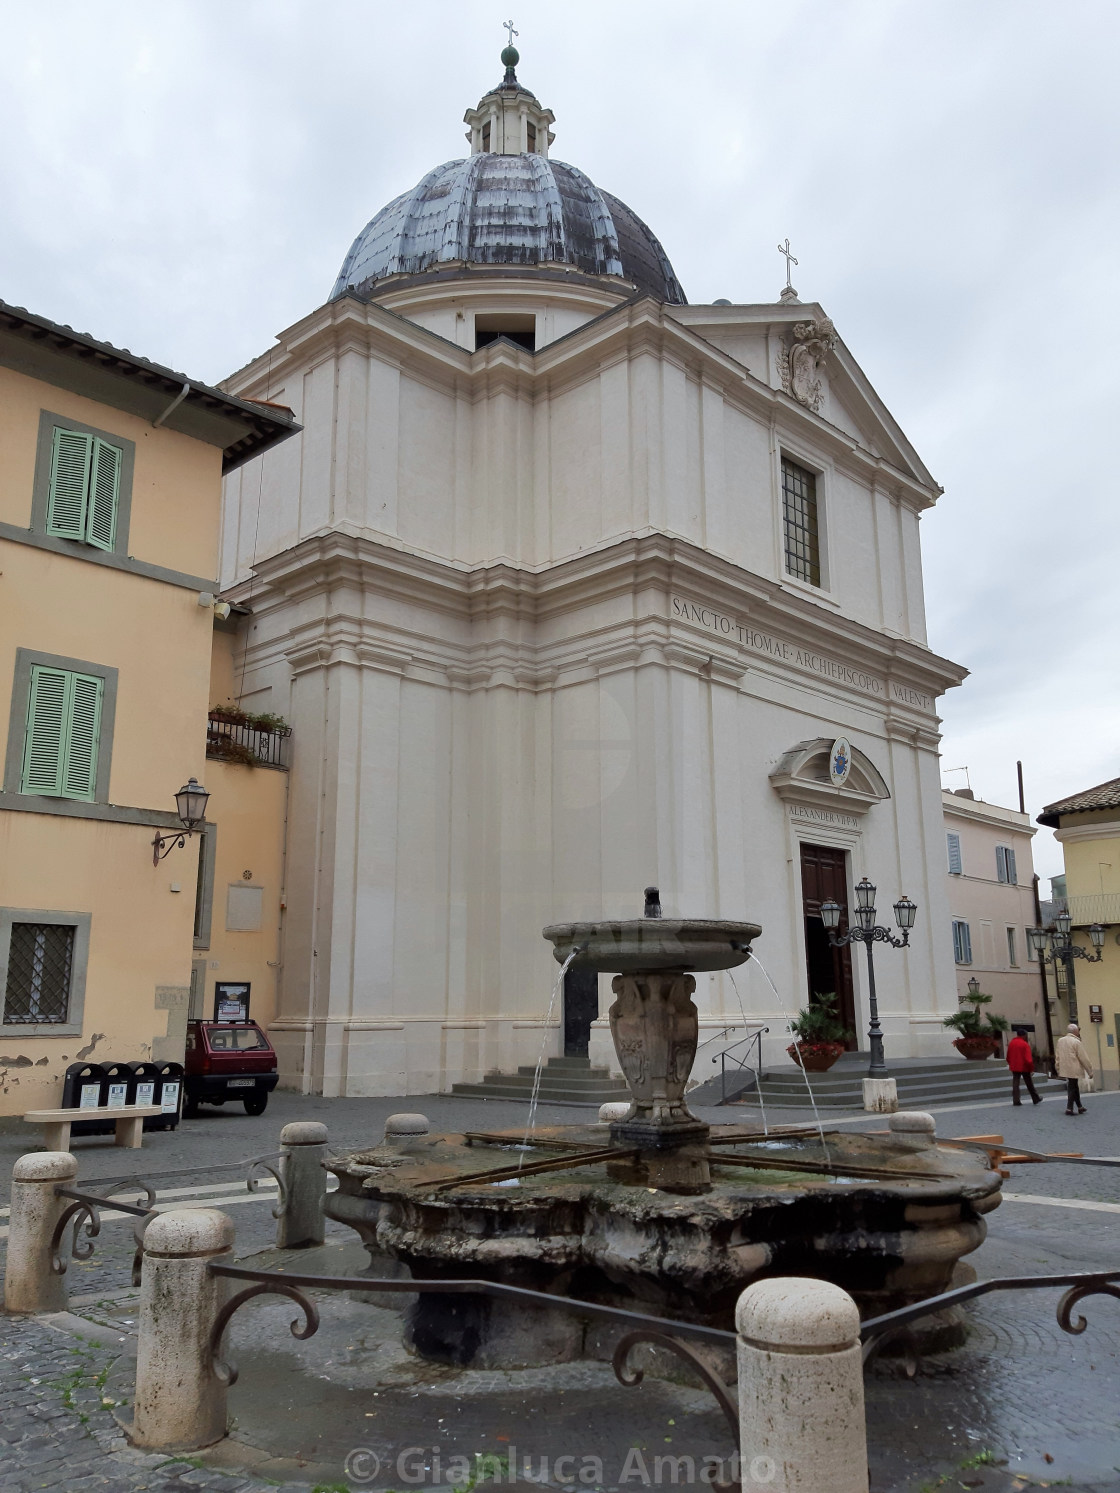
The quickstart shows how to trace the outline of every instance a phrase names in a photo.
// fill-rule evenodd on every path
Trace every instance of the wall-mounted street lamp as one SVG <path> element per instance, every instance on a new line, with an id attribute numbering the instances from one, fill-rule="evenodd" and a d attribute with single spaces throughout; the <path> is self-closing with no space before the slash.
<path id="1" fill-rule="evenodd" d="M 872 945 L 878 941 L 888 942 L 895 948 L 908 947 L 909 934 L 915 923 L 917 905 L 904 894 L 894 905 L 895 920 L 902 933 L 902 939 L 896 939 L 887 927 L 875 925 L 877 887 L 865 877 L 855 886 L 857 926 L 852 926 L 843 936 L 836 933 L 843 910 L 839 903 L 829 901 L 821 904 L 820 913 L 832 947 L 841 947 L 855 941 L 865 943 L 868 971 L 870 1065 L 867 1076 L 874 1078 L 889 1077 L 883 1053 L 883 1038 L 879 1022 Z"/>
<path id="2" fill-rule="evenodd" d="M 209 792 L 192 777 L 175 795 L 177 811 L 183 826 L 183 830 L 165 835 L 156 834 L 153 840 L 153 865 L 158 866 L 160 860 L 166 857 L 175 846 L 183 848 L 187 840 L 204 823 Z"/>
<path id="3" fill-rule="evenodd" d="M 967 983 L 967 987 L 970 997 L 974 998 L 980 994 L 980 984 L 976 976 L 971 976 Z"/>

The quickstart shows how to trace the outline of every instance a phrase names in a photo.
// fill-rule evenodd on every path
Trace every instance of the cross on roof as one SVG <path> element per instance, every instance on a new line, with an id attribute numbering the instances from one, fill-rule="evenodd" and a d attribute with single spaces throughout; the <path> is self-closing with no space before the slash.
<path id="1" fill-rule="evenodd" d="M 514 37 L 520 34 L 514 27 L 512 19 L 502 23 L 509 35 L 508 45 L 512 47 Z"/>
<path id="2" fill-rule="evenodd" d="M 792 255 L 790 248 L 790 241 L 787 237 L 784 243 L 778 245 L 778 252 L 786 258 L 787 264 L 787 288 L 792 288 L 791 275 L 791 265 L 798 264 L 797 258 Z"/>

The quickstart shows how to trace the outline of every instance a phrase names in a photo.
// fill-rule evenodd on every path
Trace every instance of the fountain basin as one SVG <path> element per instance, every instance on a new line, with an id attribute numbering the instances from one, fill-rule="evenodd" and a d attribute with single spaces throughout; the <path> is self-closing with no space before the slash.
<path id="1" fill-rule="evenodd" d="M 482 1278 L 732 1330 L 735 1299 L 746 1285 L 761 1276 L 798 1275 L 828 1279 L 850 1291 L 867 1317 L 948 1289 L 959 1258 L 979 1247 L 986 1234 L 984 1214 L 999 1204 L 1000 1177 L 981 1155 L 933 1146 L 917 1152 L 893 1137 L 830 1135 L 826 1141 L 835 1175 L 815 1175 L 722 1161 L 719 1154 L 763 1139 L 736 1126 L 712 1127 L 709 1144 L 672 1152 L 672 1164 L 701 1161 L 711 1169 L 711 1185 L 701 1194 L 685 1195 L 655 1184 L 666 1157 L 617 1146 L 617 1159 L 521 1178 L 446 1185 L 449 1178 L 541 1159 L 578 1144 L 604 1151 L 605 1126 L 536 1131 L 532 1149 L 521 1151 L 512 1132 L 502 1143 L 482 1145 L 456 1134 L 430 1136 L 422 1150 L 404 1157 L 380 1147 L 327 1161 L 340 1186 L 327 1199 L 327 1215 L 356 1228 L 375 1261 L 390 1255 L 418 1279 Z M 432 1295 L 418 1297 L 407 1316 L 406 1339 L 420 1355 L 443 1363 L 509 1368 L 609 1352 L 609 1330 L 589 1326 L 567 1312 L 482 1298 Z M 748 1159 L 822 1161 L 819 1138 L 777 1136 L 748 1154 Z M 843 1165 L 907 1174 L 870 1179 L 844 1174 Z"/>
<path id="2" fill-rule="evenodd" d="M 615 974 L 658 971 L 713 972 L 737 967 L 748 959 L 751 941 L 761 934 L 761 926 L 749 922 L 695 919 L 669 919 L 657 917 L 616 921 L 576 922 L 551 925 L 543 929 L 543 936 L 554 944 L 554 958 L 561 964 L 578 949 L 571 966 Z"/>

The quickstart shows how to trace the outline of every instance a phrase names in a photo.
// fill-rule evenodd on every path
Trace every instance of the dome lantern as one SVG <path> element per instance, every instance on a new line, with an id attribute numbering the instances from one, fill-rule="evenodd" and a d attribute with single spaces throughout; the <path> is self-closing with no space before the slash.
<path id="1" fill-rule="evenodd" d="M 477 107 L 466 112 L 464 120 L 470 127 L 467 133 L 472 155 L 487 153 L 506 155 L 526 154 L 547 157 L 549 147 L 555 139 L 550 127 L 556 118 L 551 111 L 543 108 L 533 94 L 519 83 L 515 70 L 520 57 L 512 42 L 500 53 L 505 72 L 502 83 L 482 98 Z"/>
<path id="2" fill-rule="evenodd" d="M 637 292 L 671 304 L 686 304 L 686 298 L 663 248 L 646 224 L 624 203 L 602 190 L 575 167 L 549 157 L 554 117 L 516 78 L 518 54 L 511 38 L 501 57 L 506 70 L 502 82 L 464 115 L 472 153 L 466 158 L 442 163 L 376 214 L 354 240 L 331 293 L 331 300 L 350 293 L 370 296 L 402 277 L 463 272 L 472 267 L 569 281 L 572 272 L 610 282 L 609 289 L 625 295 Z"/>

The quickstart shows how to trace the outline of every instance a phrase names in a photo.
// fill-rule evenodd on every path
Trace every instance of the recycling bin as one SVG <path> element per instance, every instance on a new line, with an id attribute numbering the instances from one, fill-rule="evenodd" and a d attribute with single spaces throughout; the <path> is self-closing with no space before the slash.
<path id="1" fill-rule="evenodd" d="M 142 1061 L 136 1060 L 126 1064 L 132 1075 L 131 1095 L 128 1102 L 140 1106 L 150 1106 L 158 1102 L 155 1097 L 161 1086 L 160 1066 L 150 1061 Z M 166 1128 L 162 1115 L 145 1117 L 142 1127 L 147 1131 Z"/>
<path id="2" fill-rule="evenodd" d="M 103 1108 L 106 1102 L 108 1083 L 106 1070 L 103 1065 L 91 1062 L 78 1062 L 71 1065 L 65 1070 L 61 1103 L 61 1108 L 78 1108 L 91 1111 Z M 94 1121 L 76 1121 L 71 1124 L 71 1134 L 95 1134 L 104 1133 L 104 1124 Z"/>
<path id="3" fill-rule="evenodd" d="M 184 1069 L 182 1063 L 167 1061 L 155 1065 L 159 1076 L 156 1082 L 155 1096 L 152 1102 L 161 1104 L 161 1115 L 152 1118 L 152 1129 L 173 1130 L 177 1128 L 181 1114 L 184 1090 L 183 1079 Z"/>

